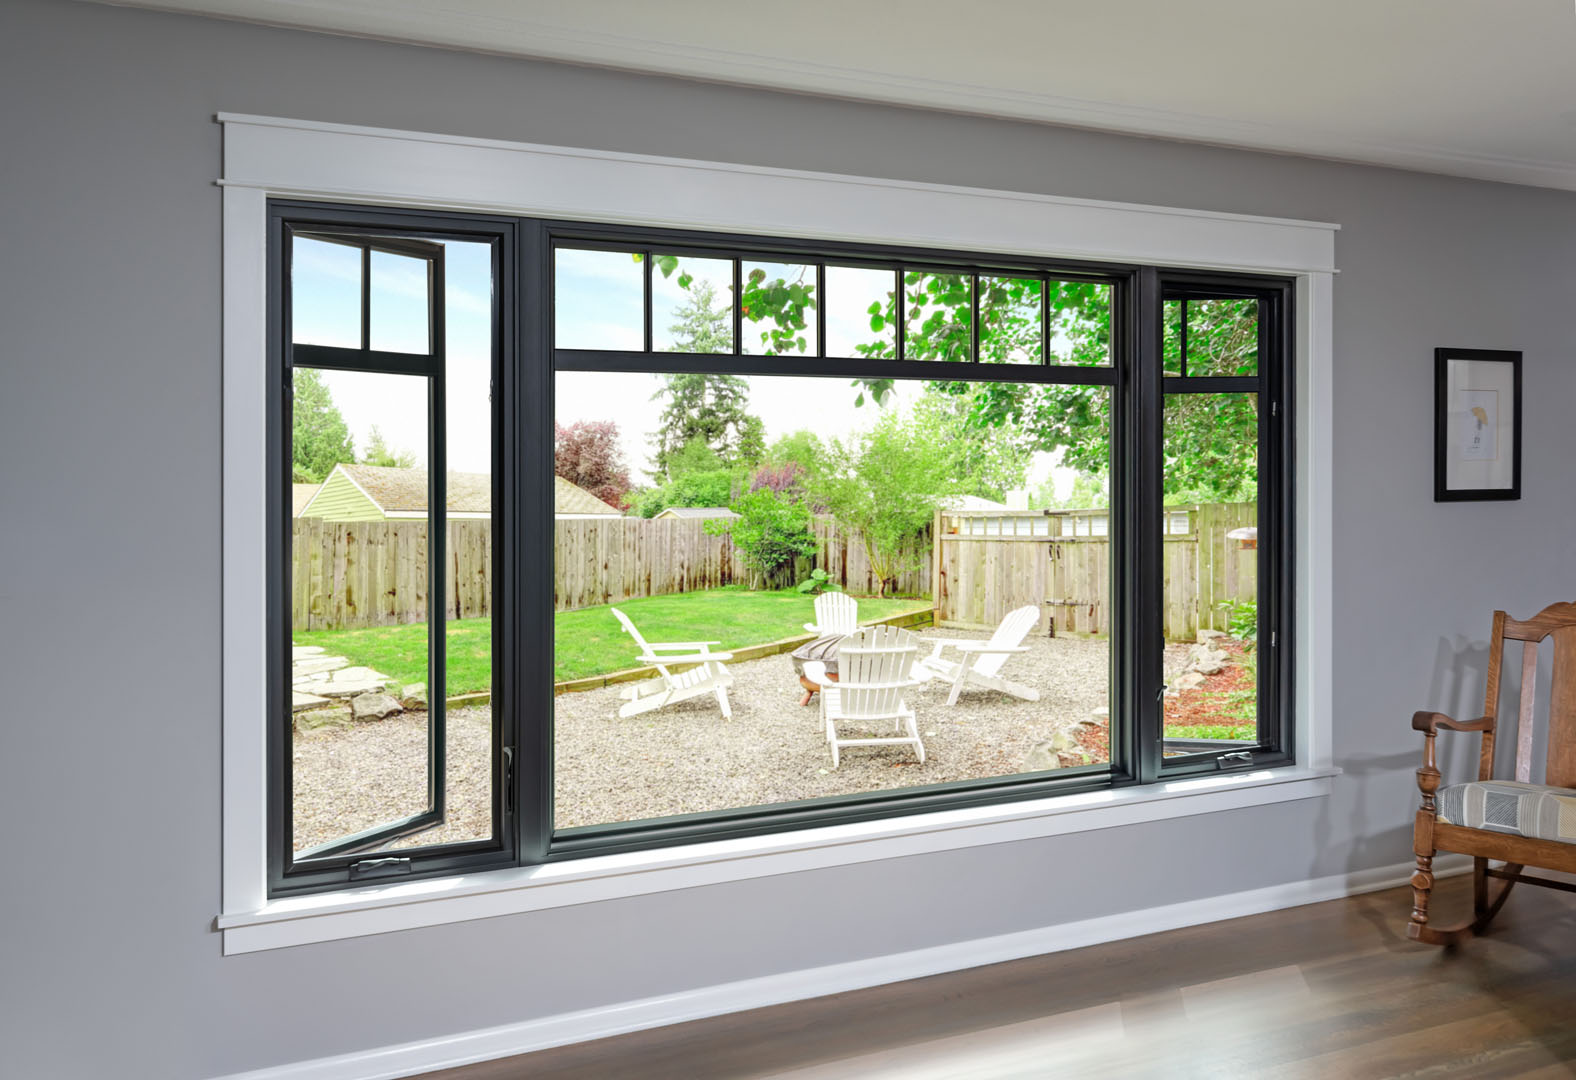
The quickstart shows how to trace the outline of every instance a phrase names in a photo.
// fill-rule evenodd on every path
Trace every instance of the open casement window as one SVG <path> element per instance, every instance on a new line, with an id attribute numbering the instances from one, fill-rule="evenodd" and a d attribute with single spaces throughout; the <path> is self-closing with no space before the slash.
<path id="1" fill-rule="evenodd" d="M 495 497 L 492 382 L 501 352 L 496 282 L 505 266 L 507 230 L 467 231 L 475 226 L 417 215 L 333 212 L 277 205 L 273 214 L 277 342 L 273 351 L 280 388 L 276 563 L 281 584 L 273 590 L 276 695 L 271 731 L 270 875 L 275 892 L 384 878 L 496 860 L 514 847 L 503 798 L 511 755 L 500 713 L 478 722 L 462 705 L 494 697 L 491 630 L 485 624 L 498 582 L 467 580 L 464 565 L 491 562 Z M 458 814 L 450 788 L 459 776 L 469 804 Z M 450 648 L 462 649 L 459 679 L 451 677 Z M 450 317 L 453 297 L 466 305 L 457 320 Z"/>
<path id="2" fill-rule="evenodd" d="M 1292 478 L 1286 451 L 1290 289 L 1282 282 L 1162 273 L 1158 354 L 1139 378 L 1152 389 L 1144 397 L 1146 430 L 1155 440 L 1146 451 L 1150 485 L 1140 510 L 1151 516 L 1143 527 L 1159 539 L 1158 550 L 1146 554 L 1152 572 L 1158 555 L 1158 574 L 1143 575 L 1144 603 L 1161 626 L 1160 687 L 1144 724 L 1148 771 L 1163 776 L 1288 760 L 1290 745 L 1290 648 L 1283 605 L 1291 587 L 1288 510 Z"/>

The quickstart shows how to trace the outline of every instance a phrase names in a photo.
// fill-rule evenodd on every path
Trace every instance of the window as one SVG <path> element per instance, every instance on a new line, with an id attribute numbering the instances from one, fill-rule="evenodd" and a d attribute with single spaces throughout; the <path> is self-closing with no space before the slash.
<path id="1" fill-rule="evenodd" d="M 379 211 L 272 203 L 277 405 L 270 859 L 274 894 L 544 860 L 1119 785 L 1289 761 L 1288 279 L 524 219 Z M 840 593 L 916 648 L 903 717 L 831 756 L 818 667 L 837 656 L 834 635 L 811 632 L 817 594 Z M 320 485 L 293 509 L 291 481 Z"/>

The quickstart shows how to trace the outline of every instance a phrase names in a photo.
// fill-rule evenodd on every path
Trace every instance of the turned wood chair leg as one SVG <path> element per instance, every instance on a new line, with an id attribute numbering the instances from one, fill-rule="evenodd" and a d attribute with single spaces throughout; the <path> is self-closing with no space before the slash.
<path id="1" fill-rule="evenodd" d="M 1436 932 L 1428 926 L 1428 908 L 1434 880 L 1432 872 L 1432 855 L 1416 854 L 1416 867 L 1410 881 L 1413 894 L 1413 909 L 1410 917 L 1409 934 L 1415 940 L 1426 940 Z"/>

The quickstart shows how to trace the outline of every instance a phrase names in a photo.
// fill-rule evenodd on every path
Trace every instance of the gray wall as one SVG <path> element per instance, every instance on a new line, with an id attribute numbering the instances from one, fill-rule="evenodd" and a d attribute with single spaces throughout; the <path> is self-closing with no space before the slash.
<path id="1" fill-rule="evenodd" d="M 0 673 L 5 685 L 0 810 L 6 838 L 0 900 L 0 1047 L 12 1076 L 199 1077 L 529 1018 L 629 998 L 1398 862 L 1407 857 L 1411 775 L 1420 749 L 1405 720 L 1415 707 L 1475 708 L 1492 608 L 1525 613 L 1574 592 L 1572 507 L 1576 195 L 1360 167 L 712 86 L 45 0 L 7 0 L 0 17 L 0 329 Z M 1336 754 L 1347 770 L 1332 799 L 742 883 L 226 959 L 211 928 L 220 892 L 220 217 L 217 109 L 1339 222 L 1336 343 Z M 1525 497 L 1518 504 L 1437 506 L 1431 502 L 1431 348 L 1440 344 L 1525 350 Z M 881 920 L 825 920 L 824 897 Z"/>

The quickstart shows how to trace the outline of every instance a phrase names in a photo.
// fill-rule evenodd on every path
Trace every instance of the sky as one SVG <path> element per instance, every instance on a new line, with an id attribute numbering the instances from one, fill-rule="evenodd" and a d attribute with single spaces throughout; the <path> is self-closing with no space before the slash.
<path id="1" fill-rule="evenodd" d="M 489 248 L 481 243 L 447 243 L 445 254 L 447 338 L 447 451 L 450 470 L 490 473 L 491 429 L 488 391 L 491 344 Z M 560 250 L 556 253 L 556 344 L 568 348 L 637 349 L 643 347 L 643 267 L 628 252 Z M 296 342 L 354 347 L 359 344 L 359 253 L 351 248 L 300 238 L 294 242 L 293 319 Z M 650 439 L 663 404 L 652 399 L 662 380 L 653 374 L 562 372 L 555 377 L 555 409 L 558 423 L 612 419 L 618 426 L 633 481 L 644 484 L 652 467 Z M 768 441 L 804 428 L 827 440 L 870 428 L 882 410 L 867 397 L 863 406 L 854 405 L 860 390 L 843 377 L 751 376 L 749 408 L 765 425 Z M 428 460 L 425 378 L 327 371 L 323 377 L 349 427 L 357 454 L 365 453 L 375 424 L 392 451 L 410 453 L 421 466 Z M 408 257 L 373 253 L 371 344 L 394 351 L 425 351 L 427 335 L 425 263 Z M 834 266 L 827 269 L 827 351 L 851 353 L 853 345 L 874 340 L 867 309 L 891 288 L 891 272 Z M 659 272 L 653 274 L 653 347 L 665 348 L 688 292 Z M 715 287 L 721 306 L 732 294 L 727 261 L 686 259 L 683 269 Z M 1054 474 L 1060 494 L 1069 491 L 1074 473 L 1056 466 L 1052 454 L 1035 454 L 1027 487 L 1033 490 Z M 908 409 L 923 389 L 920 382 L 900 382 L 885 409 Z M 802 268 L 778 263 L 745 263 L 744 274 L 759 265 L 772 276 L 795 276 Z M 760 350 L 759 329 L 745 324 L 745 349 Z"/>

